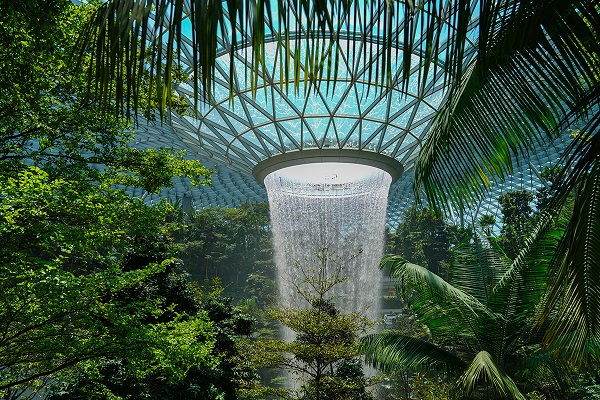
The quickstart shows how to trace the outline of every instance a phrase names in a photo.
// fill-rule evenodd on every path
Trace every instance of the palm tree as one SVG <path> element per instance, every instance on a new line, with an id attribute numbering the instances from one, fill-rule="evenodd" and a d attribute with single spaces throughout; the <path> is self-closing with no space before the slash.
<path id="1" fill-rule="evenodd" d="M 524 385 L 515 383 L 516 376 L 537 382 L 538 388 L 566 389 L 569 374 L 565 363 L 557 362 L 541 347 L 540 336 L 530 334 L 537 309 L 545 291 L 547 269 L 564 227 L 547 230 L 529 256 L 513 263 L 495 248 L 483 244 L 481 240 L 464 243 L 453 250 L 447 281 L 423 267 L 409 263 L 397 256 L 385 256 L 381 263 L 381 268 L 390 268 L 390 275 L 398 282 L 397 291 L 403 294 L 418 323 L 425 327 L 432 340 L 422 340 L 393 331 L 369 335 L 361 339 L 362 350 L 366 352 L 367 362 L 386 372 L 411 371 L 433 371 L 453 379 L 456 393 L 467 397 L 484 381 L 488 392 L 486 397 L 491 399 L 492 393 L 501 398 L 525 399 L 522 390 Z"/>
<path id="2" fill-rule="evenodd" d="M 562 171 L 552 189 L 556 193 L 546 210 L 546 218 L 541 218 L 538 233 L 559 214 L 570 195 L 576 193 L 574 212 L 561 242 L 556 251 L 549 273 L 553 278 L 538 327 L 549 321 L 544 341 L 556 354 L 577 364 L 584 364 L 596 358 L 589 350 L 596 345 L 600 334 L 600 275 L 598 247 L 600 224 L 598 209 L 599 175 L 600 81 L 600 7 L 596 1 L 579 1 L 568 3 L 557 1 L 507 1 L 491 4 L 480 27 L 478 56 L 465 69 L 465 74 L 455 87 L 451 100 L 438 115 L 419 156 L 415 170 L 415 190 L 424 189 L 430 202 L 442 208 L 451 206 L 460 208 L 484 196 L 489 184 L 510 174 L 513 161 L 562 136 L 567 129 L 578 129 L 576 137 L 558 161 Z"/>
<path id="3" fill-rule="evenodd" d="M 383 86 L 391 84 L 391 62 L 395 48 L 402 48 L 402 86 L 412 79 L 426 80 L 437 68 L 443 68 L 452 86 L 421 149 L 415 168 L 415 191 L 419 196 L 424 192 L 429 204 L 443 210 L 463 209 L 484 196 L 491 183 L 502 179 L 512 172 L 513 162 L 561 137 L 567 129 L 576 128 L 576 136 L 559 161 L 563 171 L 554 188 L 555 195 L 541 224 L 550 224 L 563 207 L 569 193 L 577 192 L 575 212 L 552 263 L 553 280 L 539 326 L 554 316 L 546 333 L 546 343 L 559 355 L 581 365 L 594 357 L 588 350 L 600 337 L 600 246 L 595 245 L 600 237 L 600 215 L 597 200 L 600 189 L 599 145 L 600 109 L 600 7 L 596 0 L 546 0 L 370 1 L 334 0 L 320 1 L 298 0 L 108 0 L 102 3 L 82 39 L 82 55 L 90 50 L 85 44 L 95 43 L 90 59 L 90 85 L 101 99 L 137 109 L 141 81 L 146 73 L 150 74 L 148 90 L 158 94 L 161 116 L 169 104 L 174 63 L 187 42 L 193 61 L 192 82 L 195 103 L 200 93 L 210 102 L 216 55 L 250 47 L 247 65 L 252 83 L 260 73 L 265 57 L 265 41 L 277 42 L 286 88 L 289 81 L 297 91 L 299 81 L 336 83 L 338 49 L 345 38 L 367 46 L 381 45 L 377 62 L 363 66 L 372 71 L 373 80 Z M 410 74 L 412 55 L 420 57 L 420 74 Z M 304 42 L 302 55 L 299 46 L 289 46 L 290 39 Z M 475 52 L 468 52 L 467 43 L 476 41 Z M 222 37 L 229 36 L 231 46 L 223 46 Z M 231 95 L 237 89 L 231 81 Z"/>

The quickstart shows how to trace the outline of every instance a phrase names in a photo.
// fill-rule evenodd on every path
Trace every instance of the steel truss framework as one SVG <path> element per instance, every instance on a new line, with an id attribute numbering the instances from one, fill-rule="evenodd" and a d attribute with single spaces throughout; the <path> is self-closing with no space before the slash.
<path id="1" fill-rule="evenodd" d="M 233 75 L 230 70 L 231 26 L 225 28 L 229 34 L 219 36 L 220 55 L 217 60 L 215 82 L 210 101 L 200 101 L 196 110 L 188 115 L 172 115 L 168 124 L 140 122 L 136 129 L 136 145 L 140 147 L 169 147 L 185 149 L 188 157 L 198 159 L 217 171 L 210 186 L 191 188 L 189 181 L 182 179 L 176 182 L 173 188 L 147 198 L 149 202 L 165 196 L 197 208 L 211 206 L 234 206 L 243 201 L 266 201 L 266 190 L 252 177 L 252 170 L 257 163 L 281 154 L 316 149 L 350 149 L 379 153 L 401 162 L 405 172 L 391 187 L 388 208 L 388 223 L 392 228 L 401 217 L 402 210 L 414 202 L 411 185 L 412 166 L 438 109 L 447 99 L 447 93 L 454 80 L 441 61 L 434 61 L 435 68 L 424 83 L 419 76 L 419 54 L 411 54 L 413 62 L 409 84 L 404 81 L 400 66 L 403 48 L 401 43 L 394 43 L 392 69 L 396 71 L 389 86 L 376 85 L 372 70 L 364 67 L 376 63 L 383 50 L 379 43 L 366 41 L 342 27 L 333 33 L 342 39 L 337 49 L 337 81 L 327 80 L 327 72 L 314 81 L 300 82 L 296 88 L 282 66 L 281 42 L 277 40 L 278 25 L 269 21 L 266 31 L 265 63 L 253 83 L 248 72 L 251 64 L 248 48 L 236 46 Z M 489 199 L 470 211 L 469 219 L 482 212 L 495 214 L 494 201 L 503 191 L 523 188 L 532 189 L 541 185 L 539 173 L 543 167 L 554 165 L 564 144 L 559 140 L 555 144 L 515 163 L 513 177 L 491 189 Z M 192 70 L 191 39 L 181 49 L 183 67 L 188 71 Z M 191 106 L 194 102 L 192 87 L 183 83 L 175 89 Z M 471 39 L 465 53 L 465 63 L 469 62 L 476 55 L 475 38 Z M 250 42 L 249 34 L 240 26 L 236 26 L 236 37 Z M 302 54 L 306 49 L 295 39 L 286 44 Z M 301 36 L 305 32 L 304 28 L 292 33 L 292 38 Z M 291 60 L 306 69 L 300 58 Z M 473 14 L 472 27 L 477 25 L 477 16 Z M 229 89 L 231 80 L 235 83 L 233 94 Z M 323 49 L 331 49 L 328 43 L 323 43 Z M 447 48 L 448 43 L 441 43 L 441 49 Z M 367 26 L 362 29 L 372 30 L 377 27 Z M 368 12 L 358 7 L 357 12 Z M 132 192 L 138 197 L 144 193 Z M 418 11 L 414 18 L 420 19 Z M 443 29 L 454 29 L 449 25 Z"/>

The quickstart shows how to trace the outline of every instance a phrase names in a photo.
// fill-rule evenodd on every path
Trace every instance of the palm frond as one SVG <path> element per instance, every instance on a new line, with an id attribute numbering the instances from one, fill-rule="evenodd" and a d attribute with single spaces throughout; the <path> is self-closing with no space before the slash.
<path id="1" fill-rule="evenodd" d="M 437 275 L 423 267 L 407 262 L 400 257 L 392 255 L 387 255 L 381 260 L 380 268 L 389 268 L 391 278 L 398 282 L 397 289 L 399 293 L 408 293 L 407 299 L 418 320 L 426 325 L 434 336 L 445 337 L 456 335 L 462 336 L 466 339 L 474 340 L 473 345 L 479 348 L 485 348 L 486 332 L 490 329 L 493 325 L 483 326 L 480 320 L 485 319 L 489 324 L 502 318 L 494 313 L 483 303 L 473 296 L 455 287 Z"/>
<path id="2" fill-rule="evenodd" d="M 130 99 L 135 103 L 144 90 L 139 85 L 141 71 L 148 71 L 152 78 L 149 90 L 168 100 L 170 91 L 169 64 L 173 61 L 179 62 L 182 53 L 189 58 L 195 104 L 199 95 L 209 102 L 215 75 L 215 59 L 229 53 L 230 98 L 236 94 L 242 83 L 240 77 L 235 77 L 235 62 L 244 69 L 244 87 L 251 87 L 253 95 L 265 66 L 265 42 L 277 43 L 277 57 L 281 71 L 281 86 L 287 91 L 291 86 L 297 92 L 303 82 L 306 88 L 326 82 L 328 94 L 330 85 L 334 93 L 338 79 L 340 48 L 345 48 L 352 59 L 359 60 L 355 68 L 366 71 L 371 86 L 366 90 L 378 90 L 390 87 L 397 74 L 400 79 L 395 85 L 407 92 L 412 80 L 418 79 L 417 87 L 425 88 L 431 77 L 438 77 L 443 72 L 445 84 L 461 80 L 464 60 L 472 55 L 471 45 L 473 28 L 479 15 L 487 16 L 487 6 L 478 11 L 474 0 L 426 0 L 422 2 L 378 0 L 361 1 L 351 0 L 260 0 L 107 0 L 101 4 L 81 38 L 81 50 L 77 58 L 89 53 L 92 58 L 90 70 L 99 86 L 91 85 L 94 95 L 104 101 L 116 101 L 119 106 L 130 106 Z M 235 61 L 234 53 L 244 51 L 242 59 Z M 158 104 L 161 111 L 168 106 L 168 102 Z M 418 73 L 413 75 L 416 57 Z M 139 68 L 128 68 L 129 63 Z"/>
<path id="3" fill-rule="evenodd" d="M 394 255 L 387 255 L 382 258 L 380 265 L 380 269 L 389 268 L 390 276 L 399 283 L 409 283 L 430 291 L 452 302 L 460 303 L 465 309 L 471 312 L 489 312 L 484 304 L 468 293 L 455 287 L 436 274 L 430 271 L 426 268 L 406 261 L 402 257 Z"/>
<path id="4" fill-rule="evenodd" d="M 453 283 L 456 287 L 472 295 L 486 305 L 495 285 L 509 266 L 508 261 L 505 256 L 489 246 L 485 246 L 481 239 L 477 238 L 474 241 L 468 240 L 454 247 L 451 252 L 450 266 L 448 269 L 448 281 Z"/>
<path id="5" fill-rule="evenodd" d="M 588 363 L 592 357 L 589 346 L 600 338 L 600 316 L 597 312 L 600 308 L 600 256 L 597 244 L 600 240 L 600 165 L 597 158 L 600 153 L 600 136 L 598 132 L 600 125 L 600 119 L 587 125 L 588 131 L 581 138 L 579 155 L 570 175 L 568 184 L 575 188 L 575 196 L 574 211 L 565 235 L 561 242 L 555 258 L 553 267 L 556 274 L 549 293 L 547 304 L 539 324 L 550 320 L 545 339 L 556 353 L 578 365 Z"/>
<path id="6" fill-rule="evenodd" d="M 481 350 L 475 357 L 456 383 L 456 387 L 459 393 L 466 395 L 471 394 L 479 382 L 484 381 L 486 385 L 490 384 L 496 393 L 504 398 L 509 399 L 525 400 L 526 398 L 519 390 L 515 383 L 494 361 L 488 352 Z"/>
<path id="7" fill-rule="evenodd" d="M 571 386 L 573 376 L 572 371 L 567 363 L 558 360 L 549 352 L 544 349 L 538 347 L 533 349 L 532 353 L 527 355 L 521 363 L 519 378 L 529 382 L 536 382 L 537 387 L 544 388 L 548 391 L 556 391 L 567 392 Z"/>
<path id="8" fill-rule="evenodd" d="M 466 363 L 458 357 L 450 352 L 431 343 L 415 338 L 395 333 L 371 334 L 360 339 L 359 344 L 360 351 L 366 354 L 366 362 L 371 365 L 387 373 L 391 373 L 406 369 L 422 371 L 441 371 L 449 373 L 459 373 L 466 367 Z"/>
<path id="9" fill-rule="evenodd" d="M 552 258 L 565 231 L 565 215 L 557 220 L 543 213 L 538 223 L 526 240 L 525 245 L 507 270 L 501 275 L 492 288 L 487 304 L 491 309 L 500 314 L 502 318 L 495 335 L 493 353 L 500 359 L 512 349 L 518 340 L 522 339 L 524 333 L 532 329 L 532 322 L 544 299 Z"/>
<path id="10" fill-rule="evenodd" d="M 532 279 L 537 282 L 540 279 L 545 280 L 548 274 L 548 268 L 557 246 L 560 239 L 564 233 L 567 216 L 559 213 L 556 215 L 543 209 L 537 216 L 537 220 L 526 237 L 523 246 L 512 261 L 509 267 L 501 276 L 494 287 L 492 292 L 498 292 L 525 273 L 529 274 Z"/>
<path id="11" fill-rule="evenodd" d="M 450 281 L 463 290 L 475 295 L 488 309 L 494 313 L 492 317 L 484 314 L 480 314 L 474 325 L 481 348 L 486 350 L 497 360 L 503 360 L 514 341 L 522 336 L 523 330 L 527 328 L 526 317 L 533 313 L 537 304 L 523 303 L 519 297 L 521 293 L 530 283 L 525 281 L 522 275 L 514 276 L 510 283 L 497 290 L 497 285 L 505 276 L 510 266 L 510 260 L 496 247 L 484 246 L 480 239 L 462 244 L 453 249 L 448 269 L 448 276 Z M 544 279 L 545 274 L 538 279 Z"/>
<path id="12" fill-rule="evenodd" d="M 167 108 L 171 87 L 171 70 L 173 62 L 180 63 L 182 54 L 189 56 L 195 105 L 200 94 L 210 102 L 217 58 L 229 52 L 230 74 L 235 77 L 235 53 L 242 50 L 247 54 L 240 63 L 246 71 L 245 83 L 255 95 L 257 84 L 265 68 L 265 42 L 278 43 L 277 55 L 286 81 L 281 83 L 287 92 L 291 80 L 296 91 L 302 81 L 317 85 L 324 81 L 336 88 L 340 46 L 346 47 L 349 41 L 355 41 L 362 54 L 362 63 L 375 89 L 391 85 L 394 74 L 392 59 L 402 53 L 401 63 L 402 85 L 407 89 L 415 53 L 422 57 L 420 78 L 426 83 L 431 68 L 436 73 L 440 50 L 439 35 L 447 23 L 469 29 L 467 22 L 473 12 L 468 1 L 425 1 L 416 6 L 410 2 L 391 2 L 383 0 L 357 1 L 261 0 L 110 0 L 101 3 L 80 39 L 80 51 L 76 58 L 81 61 L 87 53 L 91 56 L 89 84 L 93 94 L 105 102 L 116 101 L 121 107 L 131 107 L 139 99 L 143 72 L 150 73 L 149 93 L 159 94 L 159 109 L 161 113 Z M 463 44 L 451 42 L 443 51 L 460 61 Z M 240 79 L 230 80 L 230 96 L 235 95 Z M 428 27 L 432 33 L 421 38 L 421 27 Z M 454 72 L 460 69 L 460 63 L 453 63 Z M 365 57 L 367 51 L 381 57 Z M 331 68 L 332 59 L 337 67 Z"/>
<path id="13" fill-rule="evenodd" d="M 555 129 L 563 124 L 572 109 L 583 110 L 589 106 L 580 102 L 586 92 L 600 77 L 600 44 L 597 39 L 600 33 L 599 11 L 593 1 L 566 2 L 547 0 L 543 1 L 508 1 L 490 5 L 488 22 L 480 24 L 479 54 L 450 94 L 448 99 L 436 117 L 434 124 L 420 153 L 415 169 L 415 191 L 424 190 L 430 203 L 442 208 L 455 207 L 459 208 L 482 198 L 492 182 L 504 178 L 511 173 L 515 160 L 547 143 L 559 134 Z"/>
<path id="14" fill-rule="evenodd" d="M 551 229 L 552 225 L 541 223 L 534 234 L 528 238 L 526 245 L 512 263 L 497 246 L 486 246 L 478 239 L 460 244 L 453 249 L 448 269 L 448 278 L 456 287 L 473 295 L 495 314 L 492 318 L 482 313 L 476 321 L 477 333 L 479 341 L 495 360 L 503 360 L 515 345 L 531 327 L 532 320 L 544 295 L 550 262 L 564 229 Z"/>

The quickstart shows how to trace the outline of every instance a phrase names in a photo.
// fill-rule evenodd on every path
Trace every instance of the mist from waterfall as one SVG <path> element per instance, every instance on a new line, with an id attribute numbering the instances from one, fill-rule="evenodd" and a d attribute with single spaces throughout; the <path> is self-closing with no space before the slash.
<path id="1" fill-rule="evenodd" d="M 309 269 L 317 269 L 318 265 L 310 265 L 318 250 L 324 247 L 335 253 L 335 257 L 345 263 L 343 274 L 348 280 L 334 287 L 333 293 L 336 306 L 343 312 L 361 311 L 374 320 L 379 321 L 382 274 L 377 267 L 384 251 L 386 207 L 391 178 L 388 173 L 374 167 L 345 163 L 316 163 L 283 168 L 268 175 L 264 181 L 268 193 L 276 263 L 279 298 L 282 305 L 305 309 L 308 305 L 297 295 L 294 283 L 303 280 L 298 275 L 297 262 Z"/>

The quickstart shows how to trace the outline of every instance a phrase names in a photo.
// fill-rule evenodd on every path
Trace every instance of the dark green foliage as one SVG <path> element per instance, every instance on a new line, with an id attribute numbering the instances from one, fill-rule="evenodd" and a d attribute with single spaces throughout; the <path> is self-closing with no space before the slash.
<path id="1" fill-rule="evenodd" d="M 224 357 L 217 368 L 212 370 L 212 374 L 208 374 L 204 371 L 198 369 L 195 374 L 198 378 L 203 377 L 206 382 L 206 386 L 211 385 L 223 392 L 225 400 L 236 399 L 236 390 L 242 382 L 247 382 L 257 379 L 253 368 L 241 359 L 237 343 L 240 336 L 249 336 L 253 330 L 255 320 L 238 307 L 232 306 L 232 298 L 223 296 L 218 293 L 213 293 L 203 299 L 203 308 L 208 314 L 210 320 L 214 322 L 213 326 L 216 334 L 215 353 Z"/>
<path id="2" fill-rule="evenodd" d="M 133 263 L 131 257 L 125 255 L 145 242 L 152 242 L 163 235 L 161 224 L 170 207 L 150 207 L 117 191 L 86 182 L 53 180 L 40 169 L 30 169 L 18 174 L 16 178 L 1 179 L 0 194 L 0 277 L 2 288 L 0 299 L 0 317 L 3 327 L 0 337 L 0 362 L 8 368 L 2 369 L 0 388 L 11 388 L 71 368 L 82 362 L 120 355 L 138 356 L 140 360 L 152 359 L 152 351 L 161 351 L 170 339 L 166 325 L 147 326 L 144 321 L 151 315 L 157 318 L 170 311 L 146 297 L 124 298 L 124 293 L 138 291 L 143 282 L 150 282 L 173 266 L 175 261 L 169 251 L 160 251 L 161 257 L 152 256 Z M 190 333 L 206 339 L 191 347 L 195 352 L 210 346 L 210 328 L 204 316 L 199 315 L 183 322 Z M 178 324 L 172 323 L 168 327 L 176 333 Z M 175 353 L 183 349 L 174 344 Z M 162 360 L 171 365 L 168 357 Z"/>
<path id="3" fill-rule="evenodd" d="M 254 370 L 248 365 L 239 363 L 236 343 L 240 336 L 251 335 L 254 320 L 237 307 L 233 306 L 231 298 L 223 297 L 219 287 L 203 294 L 182 270 L 182 266 L 173 262 L 168 268 L 133 287 L 125 289 L 115 294 L 121 304 L 154 303 L 161 313 L 151 309 L 145 314 L 139 309 L 144 324 L 170 323 L 184 320 L 188 317 L 205 316 L 210 321 L 214 339 L 211 348 L 212 358 L 219 361 L 208 364 L 194 363 L 186 364 L 184 373 L 176 377 L 168 377 L 170 371 L 162 366 L 159 358 L 143 369 L 135 358 L 105 358 L 96 366 L 85 365 L 74 372 L 74 377 L 53 393 L 49 399 L 64 400 L 87 399 L 109 394 L 132 399 L 187 399 L 209 400 L 222 398 L 226 400 L 236 399 L 236 390 L 242 381 L 255 379 Z M 163 259 L 174 251 L 172 240 L 165 236 L 150 238 L 145 237 L 135 241 L 124 257 L 124 270 L 143 268 L 148 263 Z"/>
<path id="4" fill-rule="evenodd" d="M 483 230 L 488 237 L 492 237 L 492 231 L 493 227 L 496 222 L 496 220 L 493 215 L 488 214 L 484 214 L 479 220 L 479 225 Z"/>
<path id="5" fill-rule="evenodd" d="M 499 197 L 498 201 L 500 206 L 500 210 L 503 216 L 502 221 L 501 236 L 498 241 L 499 245 L 506 253 L 509 258 L 514 259 L 518 253 L 523 248 L 527 236 L 530 230 L 533 219 L 533 209 L 531 205 L 533 201 L 534 197 L 532 192 L 525 190 L 513 190 Z"/>
<path id="6" fill-rule="evenodd" d="M 173 321 L 176 316 L 205 314 L 211 322 L 215 340 L 211 350 L 215 360 L 220 361 L 210 364 L 189 364 L 182 375 L 175 377 L 168 377 L 169 371 L 161 367 L 159 359 L 147 369 L 140 369 L 140 365 L 135 358 L 105 358 L 96 365 L 86 365 L 77 369 L 70 379 L 57 387 L 48 398 L 54 400 L 80 400 L 96 398 L 100 399 L 107 394 L 130 399 L 150 399 L 231 400 L 237 398 L 237 389 L 242 382 L 257 379 L 251 366 L 240 361 L 236 343 L 240 337 L 250 335 L 254 322 L 252 318 L 231 304 L 231 298 L 223 297 L 219 288 L 207 293 L 201 293 L 195 285 L 185 276 L 173 269 L 144 283 L 134 291 L 122 293 L 123 301 L 132 302 L 143 300 L 152 300 L 171 312 L 163 314 L 157 319 L 146 319 L 146 324 Z"/>
<path id="7" fill-rule="evenodd" d="M 447 223 L 445 219 L 430 208 L 420 208 L 413 206 L 404 213 L 403 219 L 389 239 L 391 243 L 387 248 L 390 253 L 397 254 L 414 263 L 425 266 L 436 274 L 444 274 L 443 268 L 450 256 L 450 248 L 460 242 L 469 232 L 454 225 Z"/>
<path id="8" fill-rule="evenodd" d="M 448 266 L 447 279 L 443 279 L 424 268 L 407 262 L 399 256 L 385 256 L 381 267 L 389 267 L 393 278 L 399 283 L 397 289 L 403 296 L 419 324 L 424 325 L 431 338 L 418 339 L 399 332 L 371 335 L 361 341 L 368 361 L 388 372 L 418 371 L 450 377 L 458 397 L 487 398 L 494 395 L 503 398 L 525 399 L 524 394 L 535 389 L 552 397 L 557 393 L 566 397 L 569 393 L 569 382 L 572 371 L 566 362 L 552 358 L 551 352 L 542 346 L 543 331 L 534 331 L 536 316 L 544 296 L 552 258 L 567 224 L 564 216 L 557 224 L 537 233 L 535 242 L 524 242 L 516 261 L 508 259 L 495 242 L 487 243 L 490 237 L 472 239 L 454 247 Z M 525 192 L 524 199 L 531 201 L 533 196 Z M 532 218 L 525 212 L 520 214 Z"/>
<path id="9" fill-rule="evenodd" d="M 553 196 L 557 194 L 557 189 L 560 185 L 559 178 L 563 171 L 559 166 L 555 166 L 551 168 L 546 166 L 541 172 L 541 175 L 543 186 L 535 192 L 537 210 L 542 210 L 548 205 L 550 200 Z"/>
<path id="10" fill-rule="evenodd" d="M 244 297 L 253 299 L 261 306 L 268 304 L 274 294 L 274 264 L 272 260 L 272 247 L 269 226 L 267 203 L 243 203 L 235 208 L 205 208 L 192 214 L 189 224 L 181 234 L 179 240 L 182 246 L 182 257 L 188 270 L 196 280 L 202 281 L 219 278 L 227 294 L 239 298 Z"/>

